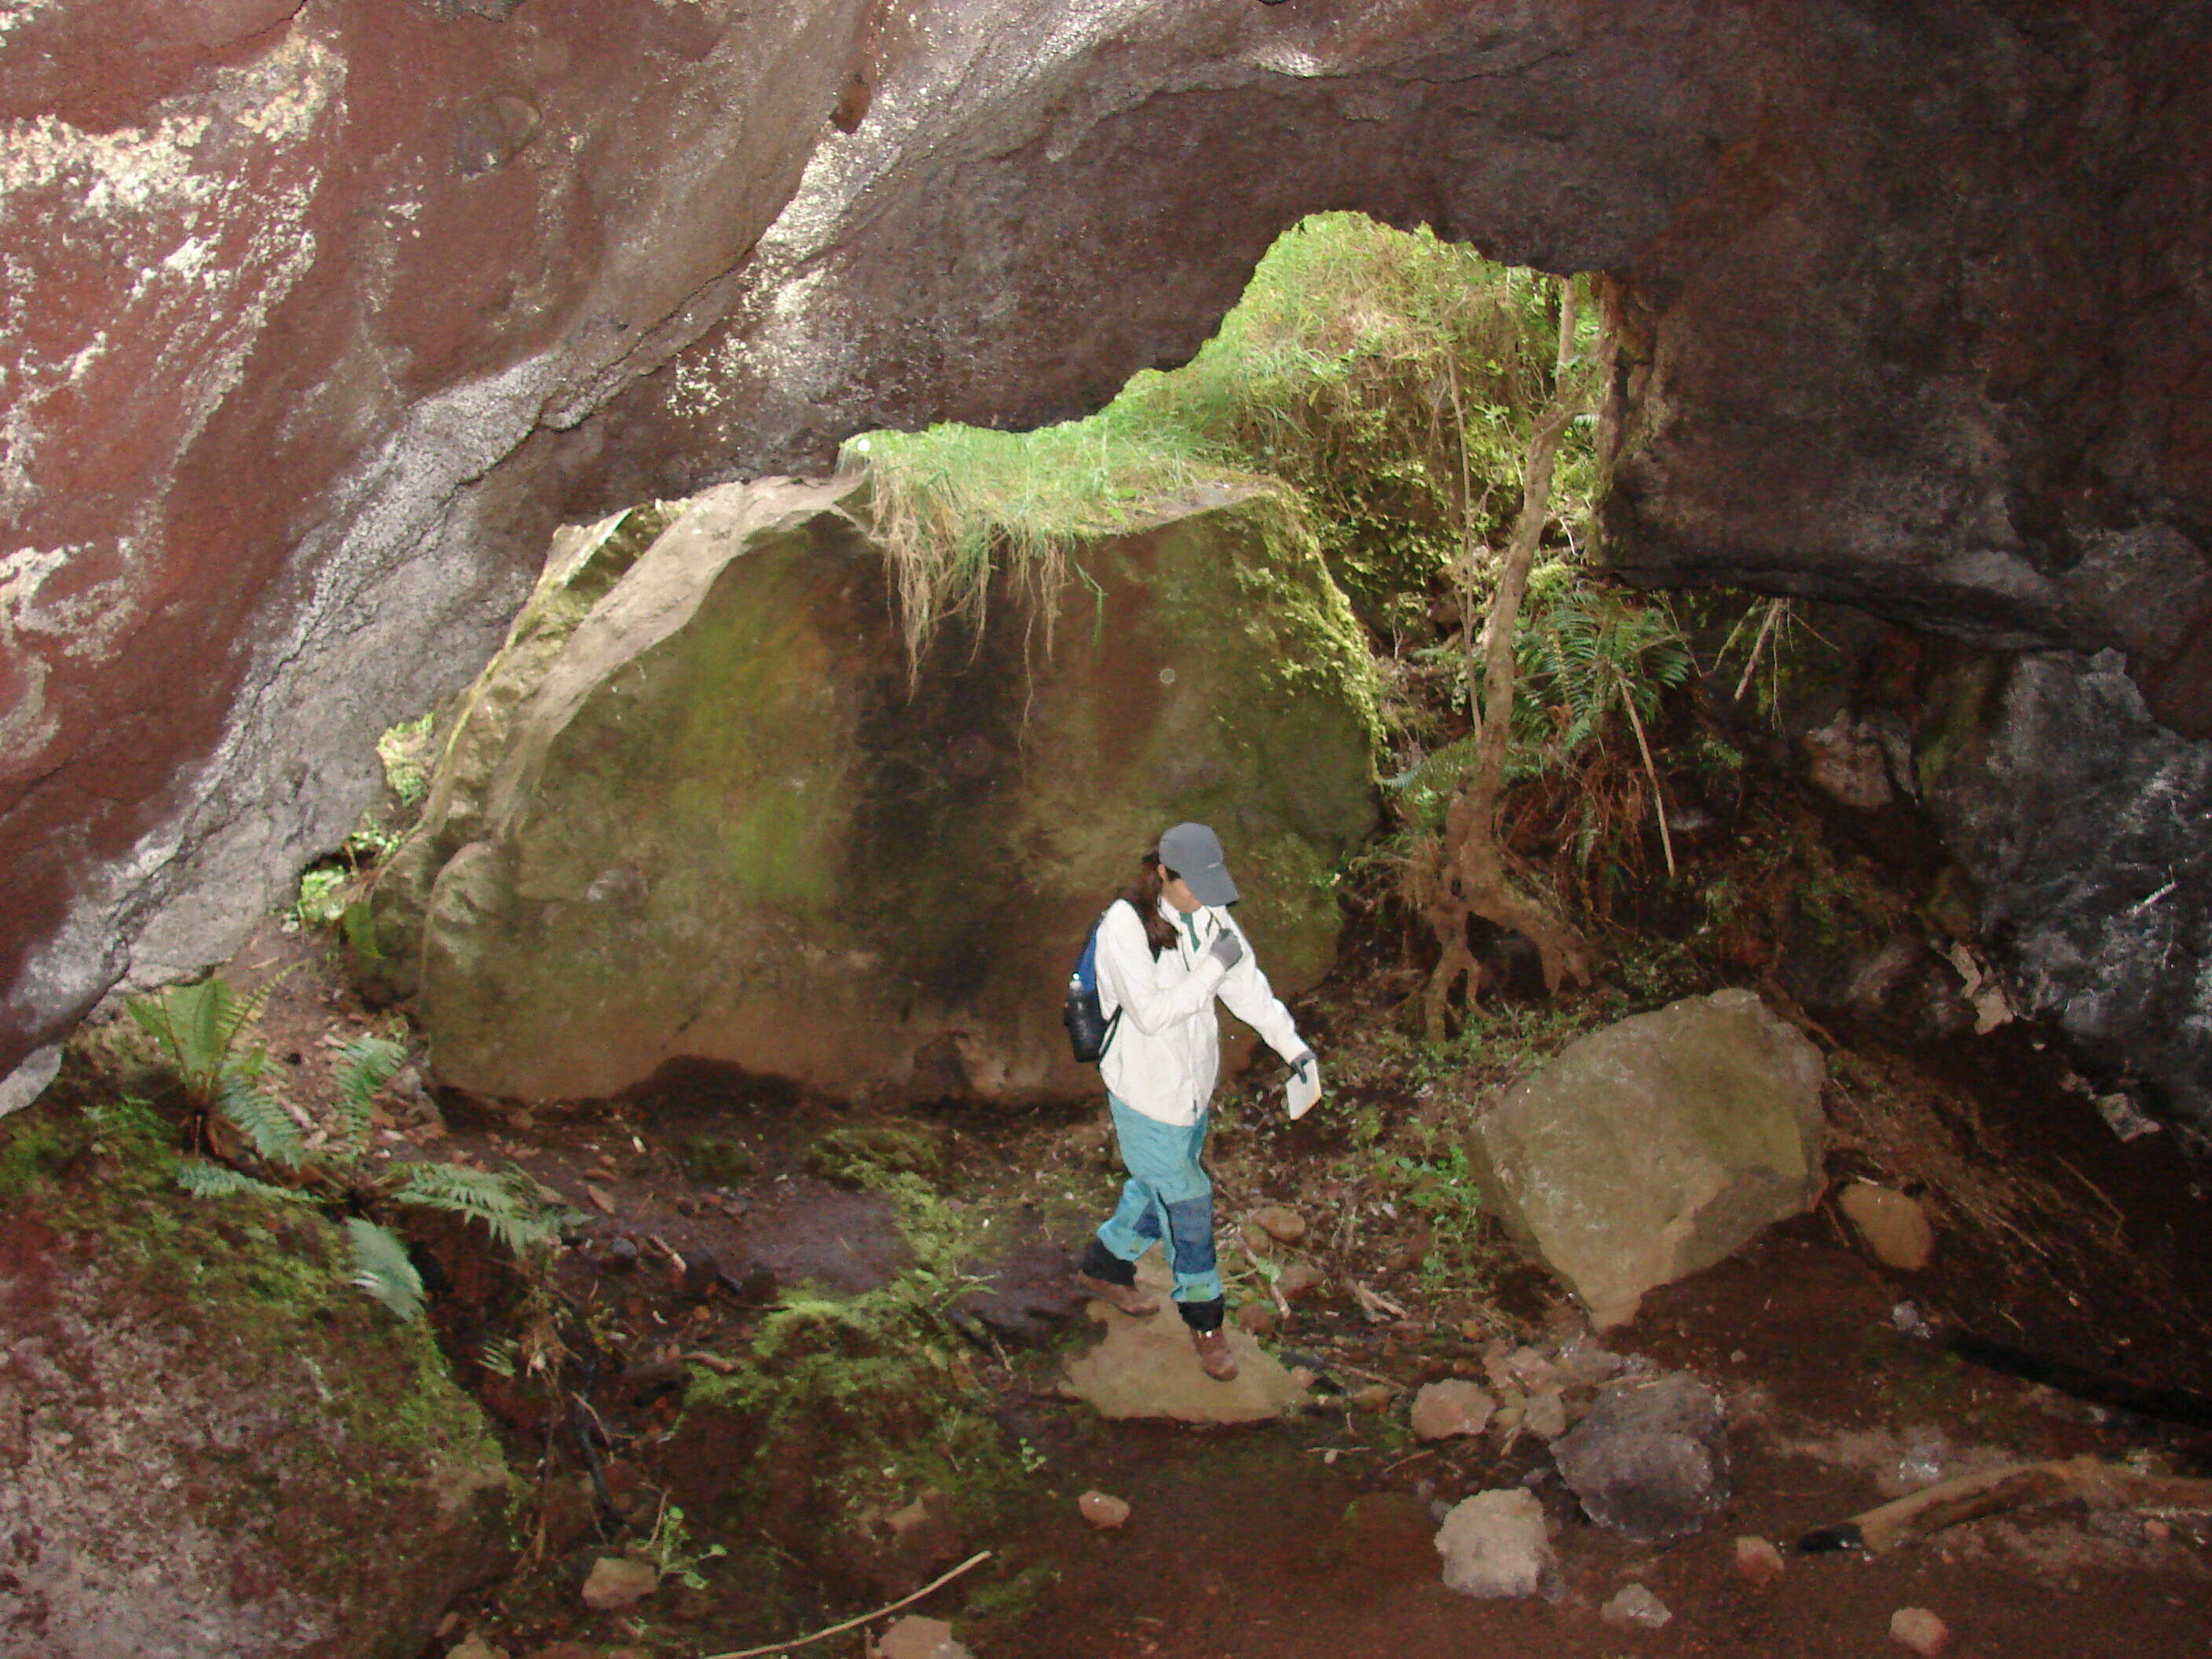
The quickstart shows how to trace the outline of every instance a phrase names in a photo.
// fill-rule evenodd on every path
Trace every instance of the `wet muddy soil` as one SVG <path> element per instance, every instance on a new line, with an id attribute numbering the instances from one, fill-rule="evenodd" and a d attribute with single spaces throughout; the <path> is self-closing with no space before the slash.
<path id="1" fill-rule="evenodd" d="M 1211 1431 L 1106 1421 L 1058 1396 L 1059 1366 L 1081 1328 L 1059 1274 L 1113 1182 L 1103 1140 L 1088 1115 L 932 1125 L 960 1154 L 940 1169 L 943 1188 L 999 1230 L 975 1261 L 1006 1316 L 957 1322 L 1003 1427 L 1032 1465 L 1030 1483 L 991 1521 L 943 1551 L 994 1550 L 994 1561 L 928 1601 L 986 1659 L 1253 1659 L 1395 1653 L 1408 1656 L 1873 1656 L 1902 1651 L 1887 1635 L 1895 1609 L 1926 1606 L 1950 1625 L 1953 1653 L 2160 1658 L 2212 1651 L 2212 1553 L 2203 1525 L 2057 1507 L 1965 1524 L 1884 1557 L 1790 1553 L 1791 1541 L 1929 1478 L 2087 1452 L 2212 1474 L 2212 1434 L 2135 1419 L 1960 1361 L 1943 1345 L 1954 1329 L 1984 1330 L 2144 1381 L 2190 1387 L 2207 1355 L 2206 1289 L 2191 1268 L 2211 1235 L 2197 1170 L 2162 1137 L 2124 1146 L 2051 1075 L 2031 1087 L 2039 1054 L 2025 1034 L 1971 1055 L 1971 1071 L 2009 1079 L 1982 1094 L 1978 1127 L 2014 1181 L 2094 1183 L 2100 1198 L 2051 1208 L 2018 1237 L 1984 1237 L 1954 1214 L 1935 1264 L 1912 1275 L 1877 1267 L 1826 1203 L 1711 1270 L 1650 1296 L 1636 1325 L 1608 1337 L 1617 1352 L 1696 1374 L 1722 1392 L 1729 1408 L 1735 1497 L 1707 1532 L 1668 1549 L 1639 1548 L 1588 1522 L 1534 1440 L 1419 1446 L 1404 1430 L 1406 1396 L 1424 1380 L 1472 1370 L 1466 1308 L 1501 1334 L 1557 1334 L 1573 1316 L 1538 1277 L 1497 1255 L 1482 1297 L 1435 1297 L 1384 1218 L 1340 1254 L 1316 1235 L 1328 1285 L 1269 1340 L 1321 1374 L 1316 1409 L 1279 1425 Z M 744 1218 L 711 1233 L 738 1273 L 775 1261 L 833 1284 L 874 1199 L 806 1174 L 809 1141 L 853 1120 L 725 1103 L 617 1128 L 631 1155 L 604 1188 L 617 1206 L 599 1232 L 662 1227 L 678 1249 L 698 1247 L 680 1167 L 654 1145 L 710 1134 L 751 1148 L 758 1164 L 736 1190 Z M 1442 1507 L 1475 1491 L 1520 1484 L 1537 1492 L 1552 1519 L 1560 1571 L 1541 1598 L 1477 1603 L 1443 1589 L 1432 1540 Z M 574 1620 L 572 1638 L 700 1654 L 799 1632 L 793 1603 L 771 1629 L 733 1584 L 684 1600 L 681 1619 Z M 1303 1201 L 1295 1137 L 1256 1130 L 1224 1137 L 1224 1226 L 1261 1198 Z M 1599 1610 L 1628 1582 L 1647 1585 L 1674 1614 L 1662 1630 L 1614 1626 Z M 1733 1565 L 1739 1534 L 1773 1540 L 1789 1557 L 1779 1584 L 1756 1588 Z M 1077 1516 L 1073 1498 L 1095 1487 L 1133 1505 L 1126 1528 L 1096 1533 Z M 542 1133 L 527 1158 L 555 1184 L 577 1176 L 576 1156 Z M 1378 1322 L 1341 1290 L 1356 1277 L 1415 1316 Z M 1937 1094 L 1954 1085 L 1924 1054 L 1886 1062 Z M 823 1578 L 820 1622 L 863 1604 L 853 1584 Z M 1382 1379 L 1401 1390 L 1382 1410 L 1356 1408 L 1343 1395 Z M 611 1131 L 580 1121 L 562 1133 L 604 1149 Z M 743 1335 L 743 1314 L 717 1309 L 727 1340 Z M 812 1650 L 860 1655 L 859 1639 L 838 1638 Z M 1260 1085 L 1229 1115 L 1267 1109 Z"/>
<path id="2" fill-rule="evenodd" d="M 459 1606 L 432 1656 L 473 1638 L 513 1658 L 716 1654 L 799 1635 L 886 1601 L 979 1549 L 994 1559 L 924 1602 L 984 1659 L 1267 1659 L 1391 1654 L 1413 1658 L 1892 1655 L 1891 1613 L 1925 1606 L 1949 1624 L 1953 1654 L 2163 1659 L 2212 1652 L 2212 1544 L 2202 1519 L 2093 1513 L 2069 1504 L 1962 1524 L 1884 1557 L 1790 1553 L 1790 1542 L 1929 1478 L 2086 1452 L 2212 1475 L 2212 1431 L 2154 1422 L 1960 1360 L 1945 1341 L 1966 1330 L 2144 1387 L 2201 1389 L 2212 1351 L 2212 1213 L 2204 1171 L 2163 1133 L 2122 1144 L 2032 1030 L 1916 1048 L 1856 1040 L 1837 1067 L 1835 1177 L 1881 1179 L 1921 1194 L 1938 1222 L 1938 1255 L 1917 1274 L 1876 1266 L 1828 1200 L 1710 1271 L 1652 1294 L 1613 1349 L 1707 1381 L 1729 1403 L 1734 1497 L 1711 1528 L 1669 1549 L 1638 1548 L 1587 1522 L 1534 1439 L 1414 1443 L 1405 1406 L 1422 1382 L 1479 1372 L 1483 1343 L 1557 1337 L 1576 1317 L 1544 1277 L 1486 1232 L 1463 1255 L 1439 1258 L 1433 1215 L 1402 1200 L 1414 1128 L 1446 1123 L 1463 1103 L 1378 1072 L 1304 1125 L 1283 1124 L 1271 1076 L 1256 1073 L 1225 1091 L 1213 1154 L 1234 1301 L 1262 1299 L 1267 1287 L 1232 1242 L 1255 1206 L 1289 1203 L 1313 1223 L 1297 1255 L 1322 1276 L 1267 1342 L 1316 1375 L 1314 1409 L 1279 1423 L 1222 1431 L 1104 1421 L 1060 1392 L 1065 1359 L 1091 1335 L 1063 1273 L 1117 1180 L 1098 1113 L 880 1119 L 728 1079 L 679 1078 L 630 1103 L 535 1111 L 397 1087 L 380 1103 L 381 1152 L 524 1168 L 574 1212 L 554 1288 L 587 1318 L 594 1354 L 564 1371 L 562 1401 L 502 1382 L 484 1355 L 516 1328 L 520 1293 L 465 1230 L 428 1240 L 455 1266 L 436 1312 L 457 1374 L 483 1398 L 540 1498 L 517 1576 Z M 786 1552 L 769 1593 L 760 1529 L 702 1490 L 714 1462 L 678 1431 L 688 1382 L 748 1351 L 781 1297 L 866 1291 L 915 1267 L 907 1218 L 869 1170 L 913 1173 L 967 1242 L 963 1285 L 945 1300 L 938 1354 L 992 1414 L 1024 1478 L 935 1529 L 911 1560 Z M 1474 1491 L 1525 1485 L 1544 1502 L 1560 1568 L 1543 1596 L 1478 1603 L 1444 1589 L 1432 1540 L 1441 1508 Z M 328 984 L 310 942 L 270 933 L 246 947 L 236 976 L 277 978 L 261 1036 L 311 1106 L 343 1042 L 389 1021 Z M 691 1545 L 732 1553 L 629 1611 L 591 1612 L 577 1595 L 590 1560 L 649 1528 L 672 1490 L 695 1493 Z M 1658 1630 L 1608 1624 L 1599 1609 L 1628 1582 L 1647 1585 L 1674 1615 Z M 1781 1582 L 1756 1588 L 1733 1565 L 1740 1534 L 1784 1547 Z M 1078 1518 L 1075 1497 L 1095 1487 L 1132 1504 L 1127 1527 L 1097 1533 Z M 1376 1012 L 1352 1000 L 1309 1014 L 1340 1049 Z M 858 1632 L 805 1650 L 858 1659 Z M 819 1535 L 836 1539 L 846 1517 L 822 1512 Z M 1355 1284 L 1406 1312 L 1379 1316 Z"/>

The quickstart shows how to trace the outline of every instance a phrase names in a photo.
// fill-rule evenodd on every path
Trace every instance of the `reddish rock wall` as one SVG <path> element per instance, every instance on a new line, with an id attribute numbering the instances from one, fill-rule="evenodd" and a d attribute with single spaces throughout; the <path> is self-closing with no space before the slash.
<path id="1" fill-rule="evenodd" d="M 944 417 L 1026 423 L 1096 405 L 1133 368 L 1185 356 L 1227 307 L 1267 240 L 1304 211 L 1351 206 L 1468 238 L 1512 260 L 1614 273 L 1626 322 L 1612 556 L 1650 580 L 1756 580 L 2018 641 L 2130 646 L 2172 719 L 2203 718 L 2207 464 L 2205 13 L 2142 1 L 1931 0 L 1925 4 L 1290 0 L 934 0 L 896 11 L 869 0 L 307 0 L 154 4 L 26 0 L 0 21 L 0 244 L 8 258 L 0 661 L 0 1072 L 125 975 L 157 979 L 218 956 L 303 859 L 337 841 L 365 795 L 374 730 L 468 678 L 493 645 L 554 520 L 733 476 L 818 465 L 854 428 Z"/>

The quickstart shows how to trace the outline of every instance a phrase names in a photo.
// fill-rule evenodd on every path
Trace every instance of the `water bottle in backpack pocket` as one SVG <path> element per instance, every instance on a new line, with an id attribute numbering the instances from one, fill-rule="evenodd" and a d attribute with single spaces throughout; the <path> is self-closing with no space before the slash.
<path id="1" fill-rule="evenodd" d="M 1069 980 L 1063 1016 L 1074 1059 L 1085 1064 L 1098 1063 L 1110 1044 L 1121 1015 L 1118 1008 L 1110 1019 L 1104 1015 L 1097 989 L 1097 952 L 1098 931 L 1103 917 L 1094 922 Z"/>

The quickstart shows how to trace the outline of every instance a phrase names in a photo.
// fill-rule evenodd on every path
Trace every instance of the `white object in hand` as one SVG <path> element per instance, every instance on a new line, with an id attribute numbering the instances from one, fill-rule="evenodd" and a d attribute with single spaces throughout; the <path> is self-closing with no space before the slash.
<path id="1" fill-rule="evenodd" d="M 1306 1064 L 1291 1073 L 1287 1082 L 1286 1091 L 1289 1117 L 1294 1121 L 1299 1119 L 1319 1100 L 1322 1091 L 1317 1061 L 1309 1060 Z"/>

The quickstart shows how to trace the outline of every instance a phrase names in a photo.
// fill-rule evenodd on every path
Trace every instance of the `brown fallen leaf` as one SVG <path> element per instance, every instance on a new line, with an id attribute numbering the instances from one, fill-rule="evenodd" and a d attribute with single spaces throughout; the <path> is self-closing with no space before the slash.
<path id="1" fill-rule="evenodd" d="M 616 1212 L 616 1206 L 605 1189 L 587 1181 L 585 1185 L 586 1196 L 592 1205 L 605 1213 L 613 1215 Z"/>

